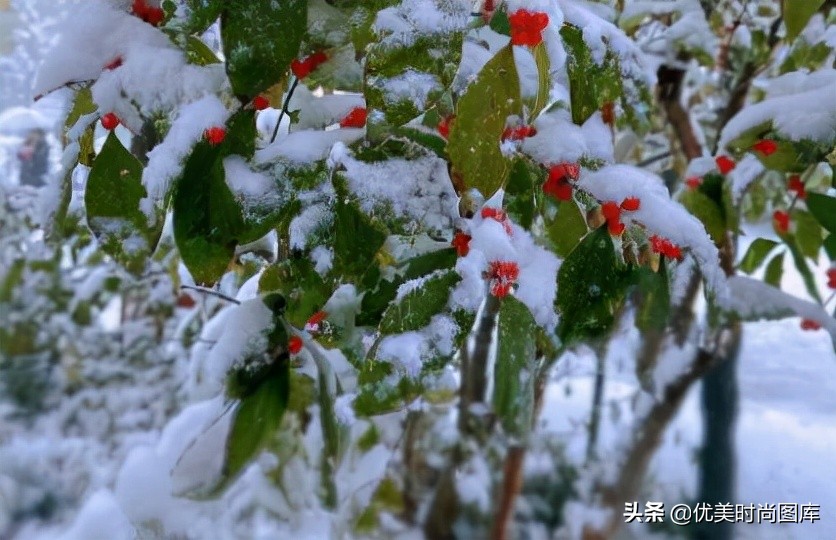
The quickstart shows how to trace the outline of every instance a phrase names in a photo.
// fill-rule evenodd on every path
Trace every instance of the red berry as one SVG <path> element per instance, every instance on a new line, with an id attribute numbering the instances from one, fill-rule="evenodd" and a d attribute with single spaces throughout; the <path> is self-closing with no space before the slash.
<path id="1" fill-rule="evenodd" d="M 522 125 L 524 126 L 509 127 L 504 130 L 501 139 L 502 141 L 509 140 L 522 140 L 525 138 L 534 136 L 537 132 L 533 126 Z"/>
<path id="2" fill-rule="evenodd" d="M 195 300 L 187 293 L 181 293 L 177 298 L 176 302 L 176 306 L 184 308 L 193 308 L 196 304 Z"/>
<path id="3" fill-rule="evenodd" d="M 291 63 L 291 70 L 295 77 L 300 80 L 305 78 L 312 70 L 309 63 L 304 60 L 293 59 Z"/>
<path id="4" fill-rule="evenodd" d="M 828 283 L 828 287 L 832 289 L 836 289 L 836 268 L 831 268 L 827 270 Z"/>
<path id="5" fill-rule="evenodd" d="M 686 185 L 689 189 L 693 190 L 697 189 L 701 184 L 702 183 L 702 179 L 698 177 L 690 177 L 685 180 Z"/>
<path id="6" fill-rule="evenodd" d="M 254 98 L 252 103 L 255 110 L 260 111 L 265 109 L 269 107 L 269 101 L 266 97 L 259 95 Z"/>
<path id="7" fill-rule="evenodd" d="M 515 45 L 528 46 L 532 47 L 538 45 L 542 40 L 542 32 L 548 24 L 549 18 L 547 14 L 542 12 L 532 12 L 522 9 L 513 13 L 508 16 L 511 33 L 511 43 Z"/>
<path id="8" fill-rule="evenodd" d="M 606 124 L 612 127 L 615 122 L 615 109 L 613 101 L 609 101 L 604 103 L 601 109 L 602 117 L 602 121 Z"/>
<path id="9" fill-rule="evenodd" d="M 161 8 L 147 5 L 145 0 L 134 0 L 132 7 L 132 13 L 144 21 L 154 26 L 158 26 L 164 19 L 165 14 Z"/>
<path id="10" fill-rule="evenodd" d="M 102 116 L 101 121 L 102 127 L 107 130 L 110 131 L 114 130 L 120 123 L 119 118 L 115 114 L 111 112 L 106 114 Z"/>
<path id="11" fill-rule="evenodd" d="M 736 164 L 732 159 L 726 156 L 718 156 L 715 160 L 717 167 L 721 174 L 725 175 L 732 171 L 735 168 Z"/>
<path id="12" fill-rule="evenodd" d="M 608 221 L 607 224 L 609 233 L 614 236 L 618 236 L 622 235 L 626 227 L 624 223 L 620 222 Z"/>
<path id="13" fill-rule="evenodd" d="M 453 115 L 449 115 L 440 121 L 437 126 L 437 130 L 440 135 L 445 139 L 449 137 L 450 123 L 456 117 Z"/>
<path id="14" fill-rule="evenodd" d="M 210 128 L 206 129 L 204 133 L 204 137 L 212 146 L 216 146 L 222 143 L 226 135 L 226 130 L 222 127 L 215 126 Z"/>
<path id="15" fill-rule="evenodd" d="M 562 162 L 550 167 L 549 174 L 549 179 L 555 178 L 557 180 L 562 179 L 566 179 L 574 181 L 579 178 L 580 168 L 577 163 Z"/>
<path id="16" fill-rule="evenodd" d="M 361 128 L 365 126 L 367 118 L 367 110 L 362 107 L 356 107 L 349 112 L 340 122 L 340 127 L 345 128 Z"/>
<path id="17" fill-rule="evenodd" d="M 754 144 L 752 148 L 767 157 L 777 151 L 778 146 L 776 142 L 772 140 L 767 139 L 765 140 L 761 140 Z"/>
<path id="18" fill-rule="evenodd" d="M 780 210 L 776 210 L 773 214 L 773 224 L 775 228 L 779 234 L 786 234 L 789 229 L 790 217 L 788 213 Z"/>
<path id="19" fill-rule="evenodd" d="M 111 70 L 115 69 L 119 67 L 123 64 L 123 60 L 121 56 L 117 56 L 116 58 L 104 66 L 103 70 Z"/>
<path id="20" fill-rule="evenodd" d="M 456 232 L 452 241 L 451 246 L 455 248 L 458 256 L 462 257 L 466 256 L 469 252 L 469 244 L 471 240 L 471 236 L 461 232 Z"/>
<path id="21" fill-rule="evenodd" d="M 306 321 L 305 330 L 312 332 L 318 332 L 320 329 L 320 325 L 322 321 L 326 318 L 328 314 L 323 311 L 317 311 Z"/>
<path id="22" fill-rule="evenodd" d="M 302 339 L 298 336 L 294 335 L 289 339 L 287 348 L 290 354 L 295 355 L 301 351 L 303 347 L 303 343 Z"/>
<path id="23" fill-rule="evenodd" d="M 507 261 L 494 261 L 490 263 L 489 275 L 491 279 L 491 294 L 499 298 L 505 297 L 511 290 L 513 283 L 519 278 L 519 268 L 517 262 Z"/>
<path id="24" fill-rule="evenodd" d="M 601 205 L 601 211 L 605 218 L 609 222 L 617 222 L 620 220 L 620 216 L 621 210 L 618 204 L 613 201 L 607 201 Z"/>
<path id="25" fill-rule="evenodd" d="M 620 206 L 622 210 L 629 211 L 637 211 L 640 207 L 640 199 L 636 197 L 628 197 L 623 200 Z"/>
<path id="26" fill-rule="evenodd" d="M 507 215 L 504 210 L 490 207 L 483 207 L 481 211 L 481 218 L 491 218 L 497 221 L 504 221 L 507 219 Z"/>
<path id="27" fill-rule="evenodd" d="M 543 184 L 542 188 L 544 193 L 550 195 L 559 200 L 564 201 L 568 201 L 572 199 L 573 193 L 573 187 L 565 177 L 564 178 L 556 179 L 550 175 L 549 179 Z"/>
<path id="28" fill-rule="evenodd" d="M 671 259 L 680 260 L 682 259 L 682 253 L 680 248 L 667 239 L 653 234 L 649 239 L 650 244 L 653 251 Z"/>
<path id="29" fill-rule="evenodd" d="M 817 330 L 821 328 L 821 324 L 816 321 L 811 319 L 803 318 L 800 323 L 801 329 L 807 331 L 813 331 Z"/>
<path id="30" fill-rule="evenodd" d="M 805 199 L 806 195 L 805 184 L 801 179 L 799 175 L 792 175 L 789 179 L 787 189 L 796 193 L 797 197 L 801 199 Z"/>

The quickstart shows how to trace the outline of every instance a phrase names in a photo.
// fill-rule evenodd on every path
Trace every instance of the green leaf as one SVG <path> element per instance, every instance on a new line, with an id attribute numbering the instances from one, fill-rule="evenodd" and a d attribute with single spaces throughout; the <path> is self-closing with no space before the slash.
<path id="1" fill-rule="evenodd" d="M 173 201 L 173 215 L 174 237 L 183 261 L 197 283 L 212 285 L 224 274 L 233 256 L 238 243 L 237 235 L 245 227 L 240 207 L 227 185 L 219 147 L 214 147 L 205 141 L 200 141 L 194 148 L 187 160 L 177 186 Z"/>
<path id="2" fill-rule="evenodd" d="M 825 239 L 823 245 L 827 254 L 831 261 L 836 260 L 836 234 L 829 234 Z"/>
<path id="3" fill-rule="evenodd" d="M 345 277 L 359 277 L 363 275 L 373 261 L 376 255 L 386 239 L 386 233 L 383 227 L 364 213 L 354 202 L 347 200 L 345 196 L 339 196 L 334 209 L 334 248 L 333 271 Z"/>
<path id="4" fill-rule="evenodd" d="M 787 31 L 786 41 L 791 41 L 797 37 L 803 30 L 810 19 L 823 4 L 825 0 L 783 0 L 783 16 Z"/>
<path id="5" fill-rule="evenodd" d="M 454 183 L 467 189 L 476 188 L 487 198 L 493 195 L 504 183 L 509 171 L 509 164 L 500 150 L 500 139 L 509 115 L 520 113 L 520 87 L 511 44 L 498 52 L 484 67 L 476 79 L 457 103 L 456 116 L 452 123 L 447 148 L 451 160 Z"/>
<path id="6" fill-rule="evenodd" d="M 538 72 L 538 90 L 536 100 L 530 114 L 530 118 L 536 118 L 546 105 L 549 99 L 551 82 L 550 71 L 550 63 L 545 44 L 546 43 L 542 42 L 532 49 Z"/>
<path id="7" fill-rule="evenodd" d="M 92 94 L 89 86 L 85 86 L 76 93 L 74 98 L 72 107 L 65 121 L 65 135 L 78 121 L 83 116 L 97 112 L 97 107 L 92 98 Z M 94 148 L 94 141 L 95 121 L 83 131 L 78 138 L 79 150 L 77 163 L 92 167 L 96 154 Z"/>
<path id="8" fill-rule="evenodd" d="M 784 240 L 789 249 L 796 267 L 802 277 L 809 295 L 819 303 L 821 303 L 821 298 L 813 275 L 806 261 L 795 240 L 789 236 L 785 236 Z"/>
<path id="9" fill-rule="evenodd" d="M 805 200 L 807 207 L 813 215 L 825 229 L 831 233 L 836 233 L 836 198 L 813 192 L 809 192 Z"/>
<path id="10" fill-rule="evenodd" d="M 818 261 L 819 252 L 823 243 L 823 229 L 811 213 L 806 211 L 795 209 L 791 215 L 791 220 L 796 224 L 795 233 L 795 238 L 802 253 L 814 261 Z"/>
<path id="11" fill-rule="evenodd" d="M 637 271 L 638 287 L 642 297 L 636 316 L 636 326 L 641 330 L 647 330 L 651 329 L 664 330 L 667 324 L 671 308 L 671 300 L 668 276 L 665 266 L 665 259 L 661 258 L 659 270 L 654 272 L 648 268 L 642 268 Z"/>
<path id="12" fill-rule="evenodd" d="M 562 257 L 568 256 L 577 245 L 580 240 L 588 231 L 585 217 L 574 200 L 553 202 L 548 198 L 546 204 L 557 206 L 557 213 L 555 219 L 546 221 L 546 230 L 548 237 L 554 245 L 556 253 Z"/>
<path id="13" fill-rule="evenodd" d="M 147 194 L 141 182 L 142 165 L 121 143 L 115 134 L 110 132 L 89 173 L 85 195 L 85 202 L 88 225 L 101 244 L 103 250 L 134 274 L 139 274 L 144 270 L 150 254 L 154 251 L 162 229 L 162 223 L 148 224 L 148 218 L 139 208 L 140 202 Z M 163 221 L 157 218 L 155 222 Z"/>
<path id="14" fill-rule="evenodd" d="M 185 26 L 187 33 L 202 33 L 217 20 L 221 13 L 225 0 L 186 0 L 187 14 L 187 18 Z"/>
<path id="15" fill-rule="evenodd" d="M 223 468 L 223 483 L 218 489 L 222 489 L 232 481 L 258 454 L 276 433 L 281 424 L 282 418 L 287 407 L 289 392 L 289 361 L 280 359 L 275 361 L 273 370 L 250 395 L 244 397 L 236 407 L 226 447 L 226 457 Z"/>
<path id="16" fill-rule="evenodd" d="M 505 207 L 515 222 L 528 230 L 533 222 L 536 209 L 535 191 L 540 187 L 545 174 L 541 166 L 525 158 L 518 158 L 514 161 L 505 189 Z"/>
<path id="17" fill-rule="evenodd" d="M 680 201 L 687 210 L 701 221 L 715 244 L 720 245 L 724 242 L 726 227 L 723 210 L 718 203 L 700 190 L 685 190 L 680 197 Z"/>
<path id="18" fill-rule="evenodd" d="M 778 242 L 763 238 L 757 238 L 752 243 L 738 266 L 739 269 L 748 274 L 753 272 L 762 264 L 774 247 L 778 246 Z"/>
<path id="19" fill-rule="evenodd" d="M 221 34 L 227 71 L 234 93 L 242 103 L 248 103 L 257 95 L 274 85 L 286 72 L 291 62 L 297 55 L 307 27 L 307 0 L 248 0 L 247 2 L 226 4 L 221 15 Z"/>
<path id="20" fill-rule="evenodd" d="M 605 333 L 613 323 L 615 312 L 622 304 L 629 279 L 629 271 L 618 261 L 611 238 L 605 225 L 587 235 L 565 260 L 559 269 L 556 307 L 561 316 L 558 335 L 564 343 L 580 339 L 596 337 Z"/>
<path id="21" fill-rule="evenodd" d="M 622 76 L 618 67 L 618 62 L 609 51 L 602 65 L 598 65 L 594 60 L 590 51 L 583 38 L 582 29 L 565 23 L 560 30 L 568 54 L 567 67 L 569 83 L 572 119 L 575 124 L 581 125 L 607 102 L 619 100 L 624 104 L 622 86 Z"/>
<path id="22" fill-rule="evenodd" d="M 259 293 L 278 292 L 285 298 L 286 303 L 284 316 L 288 322 L 297 327 L 304 327 L 305 323 L 310 316 L 322 308 L 332 293 L 332 289 L 315 270 L 313 265 L 307 257 L 286 259 L 274 264 L 265 269 L 259 281 Z"/>
<path id="23" fill-rule="evenodd" d="M 507 433 L 519 437 L 526 437 L 532 428 L 534 408 L 534 375 L 537 358 L 536 349 L 536 332 L 537 326 L 528 308 L 513 296 L 509 296 L 501 302 L 498 319 L 498 337 L 494 378 L 493 407 Z"/>
<path id="24" fill-rule="evenodd" d="M 409 292 L 398 302 L 390 304 L 389 308 L 385 310 L 379 329 L 382 334 L 390 334 L 399 333 L 421 329 L 429 324 L 432 317 L 442 311 L 447 303 L 451 289 L 461 278 L 453 269 L 428 278 L 425 282 Z"/>
<path id="25" fill-rule="evenodd" d="M 782 251 L 773 257 L 768 264 L 765 272 L 764 281 L 772 286 L 780 288 L 780 284 L 783 273 L 783 264 L 785 252 Z"/>
<path id="26" fill-rule="evenodd" d="M 213 51 L 202 41 L 198 38 L 194 36 L 188 36 L 185 51 L 189 63 L 200 66 L 204 66 L 212 64 L 219 63 L 220 61 Z"/>

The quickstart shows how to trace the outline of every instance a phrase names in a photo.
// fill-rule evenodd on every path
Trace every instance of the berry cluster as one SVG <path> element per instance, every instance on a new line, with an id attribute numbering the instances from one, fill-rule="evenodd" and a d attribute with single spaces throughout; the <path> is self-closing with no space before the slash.
<path id="1" fill-rule="evenodd" d="M 519 268 L 517 262 L 507 261 L 494 261 L 490 263 L 489 275 L 491 280 L 491 294 L 498 298 L 503 298 L 508 295 L 519 276 Z"/>
<path id="2" fill-rule="evenodd" d="M 640 207 L 640 200 L 636 197 L 628 197 L 623 200 L 620 205 L 613 201 L 609 201 L 602 203 L 601 208 L 602 213 L 606 221 L 608 229 L 611 235 L 615 236 L 619 236 L 623 234 L 625 229 L 625 225 L 621 220 L 621 210 L 630 212 L 637 211 Z"/>
<path id="3" fill-rule="evenodd" d="M 652 251 L 670 259 L 681 260 L 683 256 L 680 247 L 665 238 L 653 234 L 649 239 L 649 241 Z"/>
<path id="4" fill-rule="evenodd" d="M 542 42 L 542 32 L 548 24 L 549 18 L 547 14 L 542 12 L 530 12 L 523 9 L 510 14 L 508 18 L 510 23 L 511 43 L 515 45 L 534 47 Z"/>

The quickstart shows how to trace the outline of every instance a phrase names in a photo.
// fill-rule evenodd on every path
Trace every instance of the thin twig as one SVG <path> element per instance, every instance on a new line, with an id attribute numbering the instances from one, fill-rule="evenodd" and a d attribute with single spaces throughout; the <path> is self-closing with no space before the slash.
<path id="1" fill-rule="evenodd" d="M 290 100 L 299 82 L 298 78 L 294 77 L 285 99 L 278 119 L 275 126 L 270 140 L 271 145 L 276 139 L 281 122 L 285 114 L 289 114 L 288 109 Z"/>
<path id="2" fill-rule="evenodd" d="M 205 287 L 182 284 L 180 287 L 183 289 L 193 290 L 201 293 L 206 294 L 217 297 L 226 301 L 239 305 L 241 304 L 241 301 L 212 289 Z"/>

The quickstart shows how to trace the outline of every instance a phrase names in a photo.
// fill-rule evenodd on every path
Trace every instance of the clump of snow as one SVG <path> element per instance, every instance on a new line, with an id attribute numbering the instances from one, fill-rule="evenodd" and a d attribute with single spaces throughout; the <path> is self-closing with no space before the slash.
<path id="1" fill-rule="evenodd" d="M 750 129 L 770 122 L 773 129 L 782 136 L 793 140 L 810 139 L 822 142 L 830 142 L 836 140 L 836 92 L 832 92 L 836 84 L 836 69 L 826 68 L 810 74 L 799 72 L 789 73 L 771 80 L 768 85 L 765 100 L 745 107 L 728 122 L 722 132 L 718 147 L 723 148 Z"/>
<path id="2" fill-rule="evenodd" d="M 437 76 L 432 74 L 419 72 L 410 69 L 397 76 L 376 81 L 372 80 L 366 83 L 375 86 L 379 85 L 383 91 L 385 100 L 389 103 L 395 103 L 403 101 L 409 101 L 419 110 L 423 110 L 431 92 L 438 92 L 442 90 L 441 82 Z"/>
<path id="3" fill-rule="evenodd" d="M 324 275 L 332 268 L 334 255 L 333 250 L 324 246 L 316 246 L 311 251 L 310 255 L 311 259 L 314 263 L 314 268 L 317 273 L 321 275 Z"/>
<path id="4" fill-rule="evenodd" d="M 600 112 L 595 112 L 581 127 L 573 123 L 569 112 L 565 110 L 558 110 L 550 113 L 540 115 L 534 124 L 537 130 L 537 134 L 524 140 L 521 146 L 522 150 L 536 160 L 544 164 L 554 164 L 562 162 L 577 162 L 583 157 L 610 162 L 614 161 L 613 137 L 609 127 L 603 121 Z"/>
<path id="5" fill-rule="evenodd" d="M 344 128 L 327 131 L 309 130 L 296 131 L 280 138 L 266 147 L 257 151 L 254 158 L 257 163 L 265 163 L 281 158 L 296 164 L 306 164 L 326 158 L 334 145 L 339 143 L 350 144 L 362 138 L 365 132 L 365 128 Z"/>
<path id="6" fill-rule="evenodd" d="M 229 113 L 223 103 L 216 97 L 211 95 L 181 107 L 164 140 L 148 153 L 148 165 L 143 169 L 142 181 L 149 196 L 140 206 L 148 216 L 153 216 L 153 205 L 165 197 L 169 191 L 172 180 L 181 174 L 183 162 L 193 147 L 203 136 L 205 130 L 210 127 L 224 125 Z"/>
<path id="7" fill-rule="evenodd" d="M 731 184 L 733 199 L 737 204 L 750 184 L 756 180 L 766 169 L 759 159 L 752 154 L 746 154 L 737 164 L 734 170 L 729 173 L 729 177 Z"/>
<path id="8" fill-rule="evenodd" d="M 80 510 L 71 528 L 61 535 L 57 540 L 133 540 L 136 536 L 136 532 L 111 492 L 105 489 L 101 489 L 93 494 Z"/>
<path id="9" fill-rule="evenodd" d="M 390 208 L 396 216 L 408 218 L 416 224 L 431 230 L 449 230 L 458 214 L 458 201 L 448 173 L 446 161 L 432 155 L 410 160 L 399 158 L 391 158 L 383 162 L 367 163 L 353 158 L 344 145 L 338 144 L 333 149 L 329 161 L 333 166 L 340 166 L 344 169 L 342 173 L 348 182 L 348 187 L 357 198 L 361 208 L 371 214 L 380 205 Z"/>
<path id="10" fill-rule="evenodd" d="M 408 376 L 414 378 L 420 374 L 424 356 L 428 350 L 428 346 L 426 336 L 419 332 L 413 331 L 395 335 L 387 336 L 381 340 L 377 352 L 377 359 L 390 362 L 401 370 Z"/>
<path id="11" fill-rule="evenodd" d="M 554 328 L 558 322 L 554 307 L 557 284 L 556 278 L 560 263 L 555 255 L 536 244 L 530 234 L 523 228 L 509 221 L 502 223 L 490 217 L 485 218 L 478 213 L 469 221 L 470 247 L 468 254 L 457 261 L 456 270 L 462 278 L 451 294 L 450 304 L 453 309 L 464 309 L 468 311 L 476 311 L 484 298 L 486 290 L 484 273 L 488 270 L 490 262 L 500 261 L 517 263 L 519 271 L 515 296 L 529 308 L 536 322 L 547 329 Z M 491 207 L 501 203 L 504 193 L 501 189 L 484 207 Z"/>
<path id="12" fill-rule="evenodd" d="M 356 394 L 344 394 L 337 397 L 334 403 L 334 412 L 337 419 L 342 425 L 351 426 L 356 422 L 356 416 L 353 407 L 353 402 L 356 397 Z"/>
<path id="13" fill-rule="evenodd" d="M 399 5 L 390 7 L 379 11 L 373 26 L 374 31 L 383 36 L 381 43 L 385 46 L 399 46 L 404 47 L 412 45 L 420 36 L 429 36 L 435 34 L 448 35 L 453 32 L 464 30 L 471 21 L 470 11 L 472 3 L 468 0 L 452 0 L 441 2 L 430 0 L 403 0 Z"/>
<path id="14" fill-rule="evenodd" d="M 568 0 L 558 0 L 558 4 L 565 17 L 565 21 L 582 29 L 585 43 L 589 48 L 594 59 L 601 63 L 609 47 L 619 59 L 622 72 L 625 76 L 641 82 L 652 88 L 656 81 L 656 74 L 644 54 L 632 40 L 619 28 L 598 16 L 581 3 Z"/>
<path id="15" fill-rule="evenodd" d="M 239 305 L 229 306 L 209 321 L 201 334 L 201 339 L 192 349 L 191 377 L 191 395 L 202 397 L 214 396 L 221 390 L 227 373 L 232 366 L 246 359 L 249 355 L 266 349 L 266 332 L 273 326 L 273 314 L 259 297 L 243 302 Z"/>
<path id="16" fill-rule="evenodd" d="M 721 302 L 726 294 L 725 275 L 719 265 L 719 252 L 700 221 L 677 202 L 672 200 L 661 178 L 647 171 L 628 165 L 610 165 L 593 172 L 582 174 L 577 186 L 592 195 L 601 202 L 614 201 L 618 203 L 629 197 L 636 197 L 640 199 L 640 208 L 633 212 L 624 212 L 620 215 L 625 224 L 636 223 L 644 226 L 650 233 L 665 237 L 689 252 L 697 262 L 708 285 Z"/>

